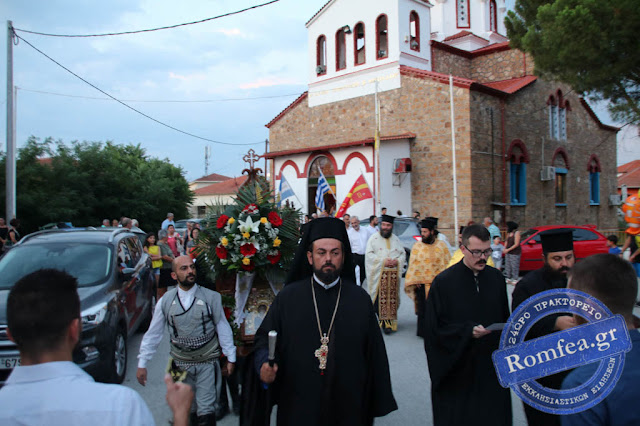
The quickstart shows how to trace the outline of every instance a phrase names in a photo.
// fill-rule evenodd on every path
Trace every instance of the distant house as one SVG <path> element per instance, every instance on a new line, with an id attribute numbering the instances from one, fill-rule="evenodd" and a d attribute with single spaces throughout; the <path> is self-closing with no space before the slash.
<path id="1" fill-rule="evenodd" d="M 207 212 L 207 207 L 216 204 L 220 204 L 227 205 L 232 203 L 232 199 L 237 193 L 241 185 L 247 180 L 247 175 L 234 178 L 227 178 L 221 181 L 203 186 L 198 187 L 193 190 L 195 195 L 193 202 L 189 209 L 191 217 L 202 218 L 206 216 Z M 212 176 L 221 176 L 213 174 L 204 177 L 190 183 L 190 186 L 198 182 L 202 182 L 201 179 L 208 178 L 216 178 Z"/>
<path id="2" fill-rule="evenodd" d="M 231 177 L 226 176 L 214 173 L 201 177 L 189 183 L 190 190 L 194 191 L 200 188 L 202 188 L 213 184 L 222 182 L 231 179 Z"/>
<path id="3" fill-rule="evenodd" d="M 635 160 L 617 167 L 618 187 L 618 193 L 623 194 L 623 187 L 626 187 L 626 192 L 627 196 L 633 195 L 637 195 L 640 187 L 640 160 Z"/>

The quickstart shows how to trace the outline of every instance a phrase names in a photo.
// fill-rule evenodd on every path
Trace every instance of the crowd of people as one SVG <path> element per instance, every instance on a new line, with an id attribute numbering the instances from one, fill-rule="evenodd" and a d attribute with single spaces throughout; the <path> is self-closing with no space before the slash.
<path id="1" fill-rule="evenodd" d="M 455 252 L 437 226 L 439 219 L 413 212 L 420 225 L 420 240 L 412 246 L 403 289 L 414 303 L 418 334 L 423 340 L 431 382 L 431 400 L 434 425 L 512 425 L 511 392 L 499 385 L 491 355 L 499 347 L 500 326 L 507 322 L 511 312 L 531 296 L 550 289 L 575 288 L 599 298 L 614 313 L 624 316 L 635 347 L 629 352 L 616 390 L 599 404 L 581 412 L 563 416 L 546 413 L 524 404 L 528 425 L 640 424 L 640 413 L 631 390 L 640 378 L 640 335 L 633 311 L 638 284 L 632 265 L 614 253 L 591 256 L 575 266 L 572 232 L 550 230 L 541 235 L 544 266 L 518 280 L 519 242 L 518 224 L 509 221 L 504 245 L 499 229 L 490 219 L 460 227 L 459 247 Z M 239 418 L 241 424 L 268 424 L 272 404 L 277 404 L 278 425 L 367 425 L 399 408 L 392 387 L 383 331 L 389 335 L 396 330 L 406 252 L 393 230 L 396 218 L 385 213 L 370 217 L 365 227 L 356 216 L 311 218 L 301 226 L 301 238 L 282 291 L 277 294 L 255 336 L 255 349 L 249 366 L 258 378 L 255 389 L 243 388 L 243 403 L 251 408 Z M 67 424 L 154 424 L 147 406 L 136 393 L 118 386 L 93 383 L 71 360 L 71 352 L 82 329 L 75 280 L 62 272 L 41 271 L 23 278 L 11 291 L 8 302 L 8 336 L 19 345 L 23 364 L 15 369 L 0 392 L 0 424 L 40 424 L 62 419 Z M 137 379 L 143 387 L 147 382 L 147 366 L 167 329 L 170 337 L 170 377 L 167 382 L 167 400 L 174 411 L 174 424 L 215 425 L 215 402 L 222 397 L 221 377 L 235 372 L 236 354 L 232 330 L 224 314 L 220 294 L 199 285 L 196 267 L 188 252 L 189 242 L 197 238 L 197 226 L 184 236 L 176 234 L 172 215 L 168 215 L 157 235 L 149 234 L 144 244 L 157 270 L 158 288 L 168 275 L 177 285 L 159 294 L 152 321 L 140 347 Z M 580 316 L 559 312 L 539 320 L 525 337 L 531 339 L 575 327 L 585 322 Z M 539 379 L 547 387 L 566 390 L 580 385 L 592 375 L 591 365 Z M 86 393 L 82 407 L 66 396 Z M 95 394 L 101 394 L 103 415 L 98 415 Z M 514 284 L 511 306 L 508 302 L 507 284 Z M 45 328 L 41 325 L 55 316 L 55 320 Z M 504 254 L 504 274 L 500 269 Z M 28 304 L 35 309 L 19 309 Z"/>

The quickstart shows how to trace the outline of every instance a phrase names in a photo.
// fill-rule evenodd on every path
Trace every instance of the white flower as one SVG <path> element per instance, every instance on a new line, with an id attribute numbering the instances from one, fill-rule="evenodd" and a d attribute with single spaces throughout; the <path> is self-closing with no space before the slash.
<path id="1" fill-rule="evenodd" d="M 258 233 L 259 231 L 260 222 L 259 220 L 255 222 L 252 219 L 249 215 L 245 221 L 239 220 L 238 221 L 239 225 L 238 228 L 242 233 L 247 232 Z"/>

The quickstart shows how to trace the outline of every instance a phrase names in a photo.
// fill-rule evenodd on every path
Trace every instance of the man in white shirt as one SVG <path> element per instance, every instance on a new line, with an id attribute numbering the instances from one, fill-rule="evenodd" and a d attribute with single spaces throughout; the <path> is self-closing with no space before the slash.
<path id="1" fill-rule="evenodd" d="M 364 227 L 363 228 L 367 231 L 368 235 L 367 242 L 369 238 L 377 232 L 379 231 L 378 227 L 378 223 L 379 221 L 377 216 L 373 215 L 372 214 L 369 218 L 369 225 Z"/>
<path id="2" fill-rule="evenodd" d="M 65 272 L 51 269 L 43 269 L 25 276 L 14 285 L 8 297 L 7 304 L 8 337 L 19 346 L 21 365 L 14 368 L 0 392 L 0 425 L 132 425 L 154 425 L 154 420 L 147 406 L 138 393 L 124 386 L 98 383 L 72 361 L 73 350 L 80 338 L 82 326 L 76 279 Z M 183 423 L 177 422 L 174 424 L 185 424 L 188 416 L 184 415 Z"/>
<path id="3" fill-rule="evenodd" d="M 170 337 L 170 353 L 173 372 L 178 375 L 184 374 L 184 382 L 194 387 L 196 404 L 191 413 L 192 424 L 203 425 L 215 425 L 214 404 L 220 391 L 221 380 L 217 380 L 221 372 L 219 358 L 222 352 L 228 358 L 225 374 L 232 374 L 236 358 L 236 349 L 233 342 L 233 334 L 223 311 L 220 294 L 196 284 L 196 267 L 189 256 L 179 256 L 172 262 L 172 277 L 178 282 L 178 286 L 164 294 L 157 303 L 151 323 L 141 342 L 137 374 L 137 378 L 140 384 L 145 385 L 147 378 L 146 364 L 153 356 L 163 337 L 163 331 L 166 324 Z"/>
<path id="4" fill-rule="evenodd" d="M 351 246 L 352 252 L 353 264 L 359 267 L 358 285 L 362 286 L 366 277 L 365 266 L 365 258 L 364 258 L 367 242 L 370 235 L 365 229 L 360 227 L 360 222 L 358 217 L 354 215 L 350 220 L 350 226 L 347 230 L 347 232 Z"/>

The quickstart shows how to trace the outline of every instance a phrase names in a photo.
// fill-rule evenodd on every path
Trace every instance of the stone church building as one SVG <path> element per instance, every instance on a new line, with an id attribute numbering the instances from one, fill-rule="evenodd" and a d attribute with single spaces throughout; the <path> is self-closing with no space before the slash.
<path id="1" fill-rule="evenodd" d="M 362 173 L 375 197 L 353 205 L 348 212 L 363 219 L 387 206 L 390 215 L 399 210 L 408 215 L 417 210 L 423 215 L 440 217 L 439 228 L 452 238 L 454 225 L 454 175 L 452 141 L 455 137 L 455 171 L 459 225 L 491 215 L 499 224 L 512 219 L 524 227 L 545 224 L 593 224 L 602 229 L 616 228 L 616 128 L 601 123 L 584 99 L 564 84 L 534 77 L 532 57 L 509 47 L 503 22 L 506 12 L 504 0 L 357 0 L 329 0 L 308 22 L 308 90 L 268 123 L 270 170 L 276 192 L 283 176 L 297 195 L 288 200 L 306 213 L 315 212 L 315 195 L 320 170 L 333 190 L 325 195 L 326 210 L 339 205 Z M 375 150 L 375 129 L 379 129 L 379 150 Z"/>

